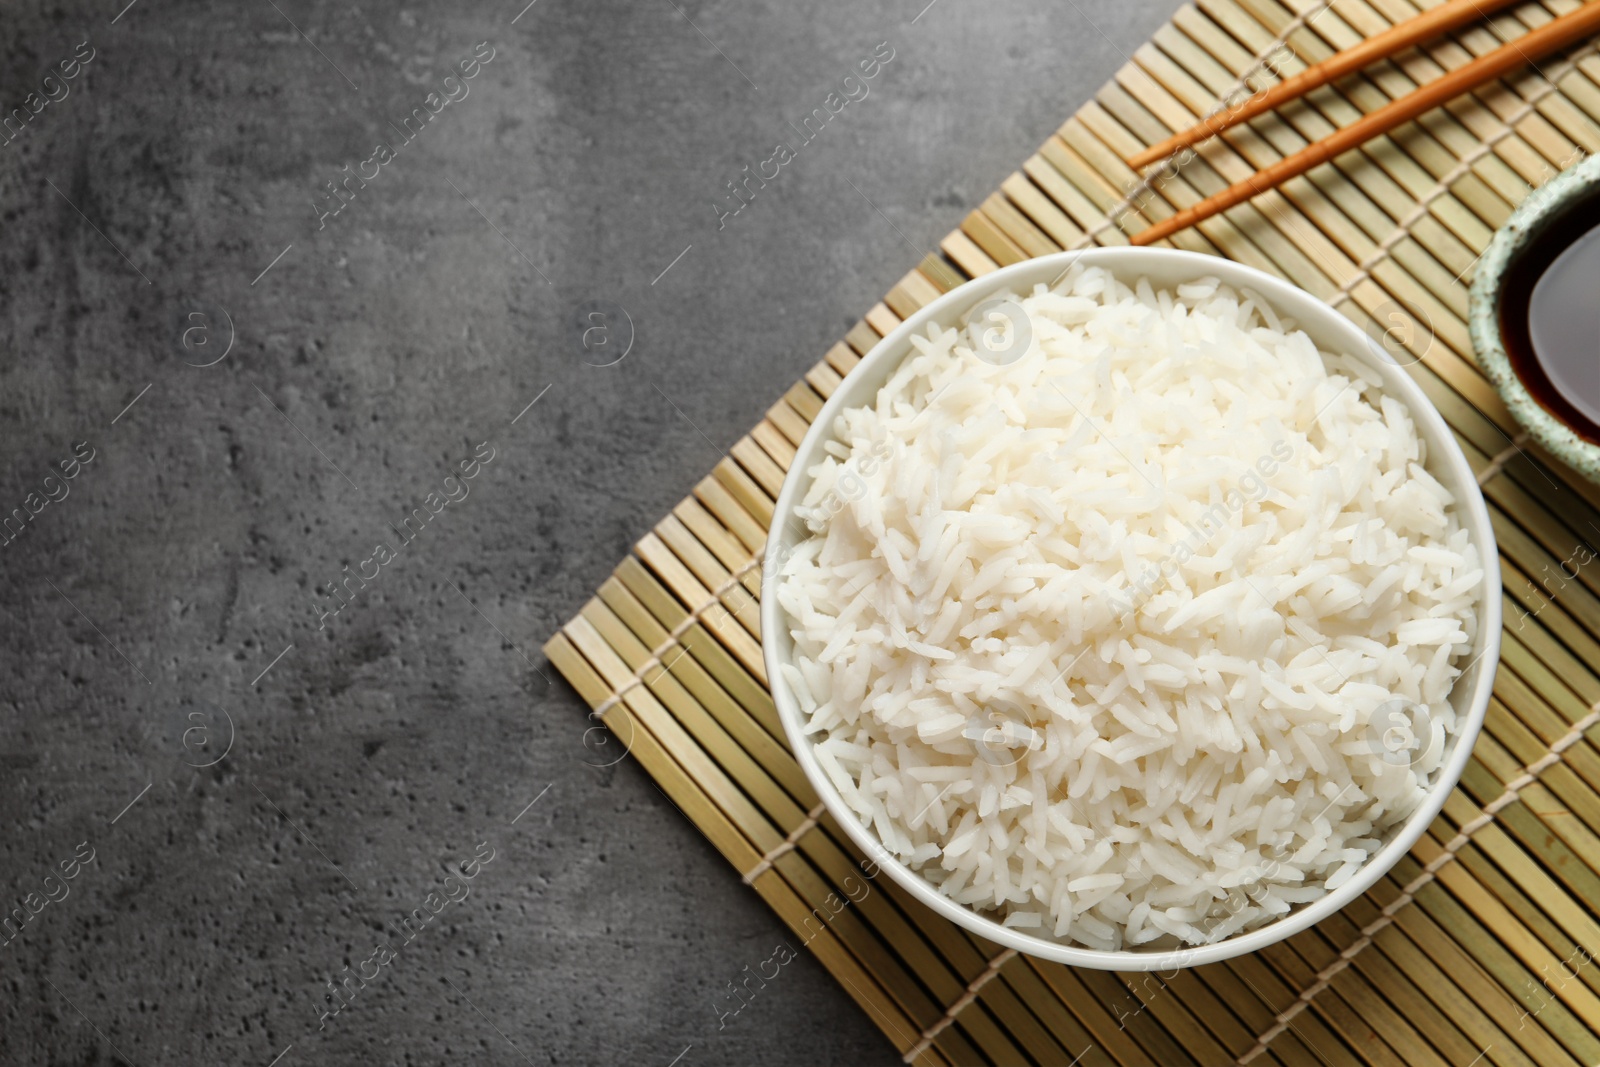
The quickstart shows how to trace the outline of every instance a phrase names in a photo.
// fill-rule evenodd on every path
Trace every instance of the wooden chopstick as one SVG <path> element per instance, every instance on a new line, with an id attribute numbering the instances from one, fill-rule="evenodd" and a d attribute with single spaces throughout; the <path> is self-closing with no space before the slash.
<path id="1" fill-rule="evenodd" d="M 1295 75 L 1233 107 L 1216 112 L 1195 125 L 1129 158 L 1130 167 L 1139 170 L 1227 129 L 1278 107 L 1348 73 L 1361 69 L 1380 59 L 1389 57 L 1418 42 L 1436 37 L 1509 5 L 1514 0 L 1451 0 L 1404 21 Z"/>
<path id="2" fill-rule="evenodd" d="M 1351 125 L 1208 198 L 1131 237 L 1132 245 L 1147 245 L 1271 189 L 1482 84 L 1583 39 L 1600 29 L 1600 0 L 1592 0 L 1576 10 L 1526 34 L 1366 116 Z"/>

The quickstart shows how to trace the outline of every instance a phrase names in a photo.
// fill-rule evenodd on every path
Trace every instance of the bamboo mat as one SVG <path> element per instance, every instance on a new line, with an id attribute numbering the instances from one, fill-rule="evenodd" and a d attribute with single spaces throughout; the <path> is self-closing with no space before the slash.
<path id="1" fill-rule="evenodd" d="M 1600 58 L 1593 45 L 1541 63 L 1437 111 L 1173 239 L 1175 245 L 1248 263 L 1288 279 L 1358 320 L 1411 342 L 1412 373 L 1452 426 L 1489 499 L 1504 570 L 1506 631 L 1487 724 L 1460 785 L 1413 853 L 1361 900 L 1318 926 L 1259 954 L 1173 974 L 1112 974 L 1035 961 L 975 938 L 912 901 L 886 876 L 865 882 L 854 847 L 821 807 L 788 749 L 765 684 L 758 625 L 759 557 L 781 480 L 812 417 L 862 355 L 909 313 L 961 282 L 1032 255 L 1114 243 L 1576 5 L 1528 3 L 1458 36 L 1428 44 L 1210 143 L 1175 175 L 1144 184 L 1121 161 L 1241 91 L 1293 73 L 1416 12 L 1405 0 L 1205 0 L 1179 11 L 1111 81 L 864 317 L 652 531 L 544 650 L 614 735 L 607 762 L 625 749 L 783 920 L 913 1063 L 1404 1065 L 1558 1067 L 1600 1063 L 1600 805 L 1600 563 L 1600 492 L 1529 445 L 1474 362 L 1464 320 L 1474 257 L 1529 190 L 1600 146 Z M 707 1015 L 738 1007 L 732 988 Z"/>

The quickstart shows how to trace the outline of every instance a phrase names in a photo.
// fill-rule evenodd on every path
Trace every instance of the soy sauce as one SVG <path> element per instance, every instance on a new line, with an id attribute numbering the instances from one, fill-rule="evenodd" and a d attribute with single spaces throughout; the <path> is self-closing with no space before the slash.
<path id="1" fill-rule="evenodd" d="M 1600 194 L 1592 194 L 1551 218 L 1540 233 L 1512 258 L 1502 282 L 1499 311 L 1502 339 L 1513 369 L 1533 399 L 1587 442 L 1600 444 Z"/>

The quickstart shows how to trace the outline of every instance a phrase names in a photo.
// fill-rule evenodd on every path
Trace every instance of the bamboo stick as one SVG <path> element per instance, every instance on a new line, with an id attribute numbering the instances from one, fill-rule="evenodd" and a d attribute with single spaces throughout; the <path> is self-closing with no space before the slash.
<path id="1" fill-rule="evenodd" d="M 1141 169 L 1235 125 L 1277 108 L 1321 86 L 1422 41 L 1445 33 L 1507 5 L 1511 0 L 1449 0 L 1302 71 L 1236 106 L 1218 112 L 1199 123 L 1129 158 L 1129 166 Z"/>
<path id="2" fill-rule="evenodd" d="M 1135 245 L 1150 244 L 1264 192 L 1430 110 L 1465 91 L 1575 43 L 1600 28 L 1600 3 L 1589 4 L 1449 73 L 1407 97 L 1397 100 L 1323 140 L 1134 236 Z"/>
<path id="3" fill-rule="evenodd" d="M 1497 1048 L 1485 1056 L 1485 1062 L 1510 1065 L 1534 1062 L 1543 1067 L 1577 1067 L 1578 1062 L 1539 1028 L 1519 1028 L 1515 1017 L 1497 1018 L 1489 1008 L 1512 1004 L 1508 994 L 1464 946 L 1481 944 L 1484 938 L 1469 928 L 1449 929 L 1439 924 L 1426 906 L 1411 906 L 1397 914 L 1391 927 L 1399 934 L 1382 934 L 1373 948 L 1424 979 L 1429 996 L 1448 1005 L 1454 1002 L 1448 991 L 1457 989 L 1473 1007 L 1452 1017 L 1480 1048 Z M 1401 883 L 1415 877 L 1422 865 L 1408 856 L 1379 884 L 1393 890 Z M 1378 917 L 1382 903 L 1374 901 L 1370 893 L 1347 909 L 1354 920 L 1366 925 Z"/>

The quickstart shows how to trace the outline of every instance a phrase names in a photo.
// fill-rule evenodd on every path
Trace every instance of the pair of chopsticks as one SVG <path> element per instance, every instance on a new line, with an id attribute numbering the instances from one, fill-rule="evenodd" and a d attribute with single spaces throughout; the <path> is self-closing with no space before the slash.
<path id="1" fill-rule="evenodd" d="M 1131 237 L 1133 245 L 1148 245 L 1273 188 L 1484 83 L 1584 39 L 1600 30 L 1600 0 L 1593 1 L 1415 90 L 1329 136 Z M 1220 113 L 1131 158 L 1128 162 L 1137 170 L 1308 92 L 1317 87 L 1418 42 L 1449 31 L 1508 5 L 1512 0 L 1451 0 L 1434 9 L 1404 22 L 1289 79 L 1249 100 L 1232 112 Z"/>

